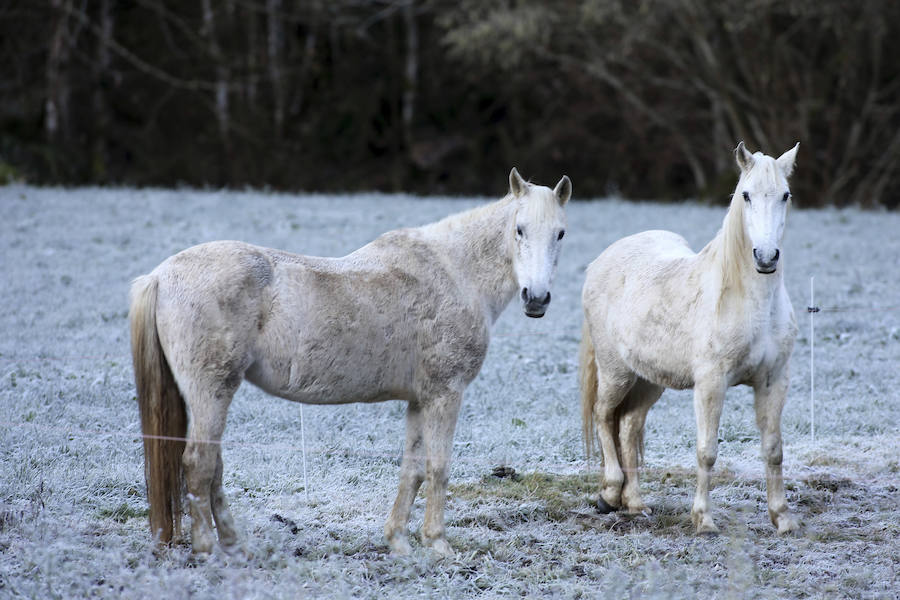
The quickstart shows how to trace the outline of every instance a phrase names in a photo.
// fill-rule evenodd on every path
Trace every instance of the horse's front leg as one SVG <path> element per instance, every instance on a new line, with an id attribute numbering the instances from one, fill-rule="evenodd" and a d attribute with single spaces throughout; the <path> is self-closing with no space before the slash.
<path id="1" fill-rule="evenodd" d="M 396 555 L 408 555 L 411 549 L 408 539 L 407 527 L 413 502 L 425 475 L 424 468 L 425 449 L 423 443 L 422 410 L 416 401 L 409 401 L 406 419 L 406 442 L 400 470 L 400 478 L 397 495 L 390 515 L 385 525 L 385 535 L 391 549 Z"/>
<path id="2" fill-rule="evenodd" d="M 447 496 L 448 470 L 454 432 L 462 397 L 461 393 L 450 392 L 430 399 L 424 407 L 424 439 L 426 450 L 426 476 L 428 483 L 425 514 L 422 532 L 423 543 L 441 555 L 450 557 L 455 553 L 445 538 L 444 510 Z"/>
<path id="3" fill-rule="evenodd" d="M 798 529 L 797 521 L 789 514 L 784 485 L 782 463 L 783 458 L 781 428 L 781 419 L 788 386 L 787 368 L 783 368 L 783 374 L 774 381 L 764 381 L 754 385 L 754 401 L 757 423 L 761 433 L 762 457 L 766 466 L 766 483 L 769 517 L 780 535 Z"/>
<path id="4" fill-rule="evenodd" d="M 694 390 L 694 407 L 697 426 L 697 483 L 692 510 L 692 519 L 698 534 L 715 534 L 719 531 L 712 518 L 709 496 L 711 472 L 717 458 L 718 433 L 726 388 L 724 378 L 717 376 L 697 381 Z"/>

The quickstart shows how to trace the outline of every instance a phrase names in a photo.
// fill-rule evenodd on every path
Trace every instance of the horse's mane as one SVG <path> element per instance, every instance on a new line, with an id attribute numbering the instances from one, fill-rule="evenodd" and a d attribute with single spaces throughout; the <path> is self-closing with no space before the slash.
<path id="1" fill-rule="evenodd" d="M 741 194 L 736 190 L 732 197 L 729 209 L 726 215 L 719 235 L 721 242 L 715 256 L 715 260 L 721 271 L 721 278 L 722 284 L 721 295 L 730 290 L 739 294 L 743 294 L 743 269 L 747 262 L 742 256 L 748 243 L 743 223 L 744 200 Z M 739 182 L 738 190 L 742 189 Z"/>
<path id="2" fill-rule="evenodd" d="M 512 194 L 508 194 L 499 200 L 478 206 L 462 212 L 449 215 L 424 227 L 434 230 L 448 230 L 466 226 L 466 225 L 479 222 L 483 220 L 485 216 L 495 212 L 500 208 L 510 203 L 515 198 Z"/>

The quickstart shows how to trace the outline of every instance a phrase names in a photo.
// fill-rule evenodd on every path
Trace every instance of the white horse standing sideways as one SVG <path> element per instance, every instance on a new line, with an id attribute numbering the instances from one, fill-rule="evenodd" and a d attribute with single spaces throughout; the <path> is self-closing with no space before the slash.
<path id="1" fill-rule="evenodd" d="M 244 378 L 275 396 L 304 403 L 331 404 L 399 399 L 407 401 L 406 436 L 398 493 L 384 531 L 394 553 L 410 552 L 407 529 L 412 503 L 423 480 L 428 482 L 422 541 L 440 554 L 453 554 L 445 538 L 444 511 L 452 439 L 463 392 L 479 372 L 488 347 L 490 327 L 514 296 L 520 296 L 526 316 L 542 317 L 547 307 L 565 227 L 564 206 L 571 195 L 571 182 L 565 175 L 554 189 L 528 184 L 514 168 L 509 175 L 510 193 L 499 201 L 422 227 L 392 231 L 343 258 L 308 257 L 233 241 L 204 243 L 174 255 L 132 284 L 130 314 L 133 358 L 143 433 L 151 531 L 164 543 L 179 535 L 183 486 L 190 505 L 192 551 L 209 554 L 215 545 L 214 526 L 224 549 L 233 548 L 239 539 L 222 488 L 223 467 L 220 446 L 230 402 Z"/>
<path id="2" fill-rule="evenodd" d="M 666 388 L 694 390 L 694 406 L 697 428 L 697 485 L 691 514 L 697 533 L 716 533 L 709 500 L 710 473 L 717 457 L 717 436 L 726 388 L 742 384 L 754 387 L 756 416 L 765 464 L 769 516 L 780 534 L 797 529 L 797 523 L 789 514 L 782 476 L 781 416 L 788 386 L 788 363 L 798 328 L 783 281 L 780 245 L 791 195 L 786 181 L 793 169 L 799 143 L 776 159 L 758 152 L 752 155 L 741 142 L 734 152 L 741 174 L 721 230 L 699 253 L 694 253 L 682 237 L 667 231 L 648 231 L 620 239 L 605 250 L 588 268 L 582 297 L 585 317 L 580 356 L 583 431 L 589 455 L 597 435 L 605 465 L 598 508 L 605 513 L 620 508 L 631 513 L 648 512 L 639 492 L 638 468 L 643 446 L 643 429 L 647 413 Z"/>

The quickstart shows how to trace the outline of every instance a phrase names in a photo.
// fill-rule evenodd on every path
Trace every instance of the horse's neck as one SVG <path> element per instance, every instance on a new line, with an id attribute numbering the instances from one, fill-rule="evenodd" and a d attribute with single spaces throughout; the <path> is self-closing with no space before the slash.
<path id="1" fill-rule="evenodd" d="M 492 322 L 500 315 L 515 294 L 517 284 L 512 262 L 512 229 L 509 224 L 514 212 L 513 199 L 509 196 L 497 202 L 449 217 L 427 227 L 435 236 L 435 240 L 446 254 L 447 259 L 462 280 L 480 296 Z"/>

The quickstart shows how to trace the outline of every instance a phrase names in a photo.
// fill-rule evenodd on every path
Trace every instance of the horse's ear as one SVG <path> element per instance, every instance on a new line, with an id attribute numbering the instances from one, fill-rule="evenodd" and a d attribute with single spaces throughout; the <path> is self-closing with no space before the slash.
<path id="1" fill-rule="evenodd" d="M 554 189 L 554 192 L 558 198 L 561 206 L 564 206 L 570 198 L 572 191 L 572 185 L 568 176 L 564 175 Z"/>
<path id="2" fill-rule="evenodd" d="M 796 156 L 799 146 L 799 142 L 797 142 L 794 147 L 783 153 L 780 157 L 776 159 L 776 163 L 786 178 L 790 177 L 794 167 Z"/>
<path id="3" fill-rule="evenodd" d="M 518 197 L 522 195 L 525 191 L 527 184 L 521 176 L 515 167 L 513 167 L 509 175 L 510 191 L 514 196 Z"/>
<path id="4" fill-rule="evenodd" d="M 754 159 L 753 156 L 746 148 L 743 141 L 740 141 L 734 152 L 735 154 L 736 161 L 742 172 L 746 173 L 751 169 L 754 163 Z"/>

